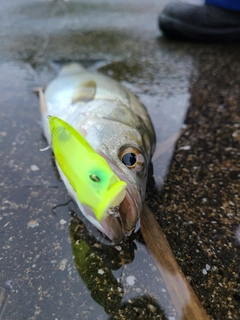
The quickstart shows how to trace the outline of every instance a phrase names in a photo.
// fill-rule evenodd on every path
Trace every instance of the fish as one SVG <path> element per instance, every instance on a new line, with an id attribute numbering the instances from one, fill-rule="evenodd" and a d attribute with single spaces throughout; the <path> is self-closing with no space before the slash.
<path id="1" fill-rule="evenodd" d="M 119 243 L 126 237 L 137 231 L 140 227 L 140 216 L 145 198 L 149 164 L 155 149 L 156 139 L 154 128 L 147 110 L 134 94 L 117 81 L 107 76 L 97 72 L 90 72 L 78 63 L 69 63 L 62 68 L 56 78 L 49 83 L 44 90 L 39 88 L 40 107 L 42 119 L 43 133 L 49 145 L 53 147 L 54 137 L 63 129 L 69 138 L 72 132 L 77 132 L 89 145 L 93 151 L 105 161 L 113 173 L 114 181 L 122 186 L 115 202 L 109 204 L 97 217 L 91 205 L 92 195 L 90 191 L 88 204 L 81 202 L 72 183 L 60 167 L 55 153 L 55 158 L 60 175 L 70 195 L 77 203 L 84 216 L 112 242 Z M 87 161 L 83 162 L 79 168 L 79 172 L 85 173 Z M 90 181 L 85 180 L 85 187 Z"/>

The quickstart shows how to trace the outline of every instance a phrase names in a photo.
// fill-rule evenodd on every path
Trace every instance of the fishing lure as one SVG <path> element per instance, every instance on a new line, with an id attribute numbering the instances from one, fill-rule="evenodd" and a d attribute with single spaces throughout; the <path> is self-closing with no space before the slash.
<path id="1" fill-rule="evenodd" d="M 49 116 L 49 122 L 52 139 L 52 146 L 57 164 L 68 180 L 73 189 L 77 193 L 77 198 L 81 203 L 90 207 L 95 214 L 98 221 L 102 221 L 109 214 L 114 213 L 114 208 L 120 204 L 126 195 L 126 182 L 120 180 L 113 172 L 104 158 L 97 154 L 83 136 L 70 125 L 57 117 Z"/>

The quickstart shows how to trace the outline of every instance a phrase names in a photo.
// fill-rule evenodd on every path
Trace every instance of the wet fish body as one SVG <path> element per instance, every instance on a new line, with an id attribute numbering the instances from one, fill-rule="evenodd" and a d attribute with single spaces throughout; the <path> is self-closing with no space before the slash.
<path id="1" fill-rule="evenodd" d="M 68 123 L 84 137 L 96 152 L 106 160 L 113 171 L 121 180 L 127 183 L 126 195 L 120 206 L 109 211 L 109 215 L 102 221 L 98 221 L 90 207 L 81 204 L 78 200 L 75 191 L 64 174 L 58 166 L 61 177 L 67 188 L 69 193 L 75 200 L 86 218 L 91 222 L 113 242 L 120 242 L 123 238 L 139 228 L 139 220 L 145 195 L 148 168 L 155 146 L 155 135 L 152 123 L 145 108 L 136 97 L 118 82 L 102 74 L 89 72 L 79 64 L 73 63 L 63 67 L 59 74 L 46 88 L 45 92 L 40 92 L 40 104 L 42 116 L 44 134 L 50 146 L 52 142 L 48 119 L 48 115 L 57 117 Z"/>

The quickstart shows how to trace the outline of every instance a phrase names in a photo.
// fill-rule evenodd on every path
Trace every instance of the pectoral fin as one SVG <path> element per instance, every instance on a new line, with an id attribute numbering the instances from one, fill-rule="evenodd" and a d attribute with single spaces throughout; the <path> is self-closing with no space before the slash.
<path id="1" fill-rule="evenodd" d="M 97 87 L 96 83 L 94 80 L 90 80 L 90 81 L 85 82 L 78 85 L 75 90 L 72 97 L 72 102 L 73 104 L 79 101 L 86 101 L 86 102 L 94 99 L 96 91 L 96 87 Z"/>
<path id="2" fill-rule="evenodd" d="M 156 149 L 154 154 L 152 158 L 152 161 L 156 161 L 164 152 L 171 148 L 173 148 L 178 139 L 180 138 L 184 131 L 184 129 L 181 130 L 181 131 L 174 134 L 165 141 L 162 143 L 157 143 Z"/>
<path id="3" fill-rule="evenodd" d="M 47 114 L 47 106 L 45 97 L 44 92 L 42 87 L 37 87 L 39 88 L 34 88 L 33 91 L 37 93 L 39 97 L 40 109 L 42 116 Z"/>

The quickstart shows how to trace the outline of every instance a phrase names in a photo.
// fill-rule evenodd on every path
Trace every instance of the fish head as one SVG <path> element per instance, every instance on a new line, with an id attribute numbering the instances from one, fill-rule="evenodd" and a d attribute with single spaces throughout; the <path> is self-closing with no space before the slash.
<path id="1" fill-rule="evenodd" d="M 116 243 L 121 242 L 123 238 L 130 235 L 134 230 L 137 231 L 140 225 L 139 221 L 143 203 L 145 196 L 148 168 L 151 154 L 151 145 L 145 128 L 140 132 L 134 128 L 123 124 L 119 124 L 113 129 L 109 122 L 103 123 L 97 123 L 89 129 L 86 138 L 82 135 L 70 125 L 57 117 L 50 117 L 49 122 L 52 140 L 52 146 L 60 174 L 70 194 L 77 202 L 79 207 L 89 221 L 103 233 L 112 241 Z"/>
<path id="2" fill-rule="evenodd" d="M 118 207 L 118 213 L 113 216 L 109 216 L 103 221 L 104 225 L 108 224 L 108 228 L 110 231 L 111 237 L 114 237 L 116 243 L 119 239 L 129 235 L 140 228 L 140 216 L 145 198 L 146 185 L 148 172 L 148 160 L 141 148 L 134 143 L 128 144 L 130 143 L 121 145 L 112 157 L 106 157 L 106 159 L 114 173 L 123 181 L 127 184 L 125 197 Z M 114 236 L 111 235 L 113 231 Z"/>
<path id="3" fill-rule="evenodd" d="M 78 132 L 74 128 L 64 121 L 56 117 L 49 117 L 49 122 L 52 139 L 52 145 L 57 164 L 71 192 L 79 203 L 90 208 L 93 212 L 97 221 L 99 223 L 103 220 L 117 208 L 126 196 L 126 190 L 127 183 L 120 180 L 116 174 L 111 169 L 105 159 L 95 152 L 83 136 Z"/>
<path id="4" fill-rule="evenodd" d="M 125 237 L 138 230 L 140 223 L 140 216 L 145 196 L 148 173 L 148 169 L 152 152 L 154 145 L 154 137 L 152 145 L 147 128 L 145 128 L 143 123 L 137 124 L 137 128 L 133 126 L 126 125 L 122 123 L 114 123 L 108 120 L 102 121 L 101 123 L 96 121 L 94 125 L 89 126 L 87 132 L 87 139 L 93 147 L 101 156 L 105 158 L 114 173 L 118 176 L 121 181 L 125 181 L 127 185 L 126 190 L 126 194 L 123 200 L 120 204 L 116 213 L 107 217 L 101 223 L 104 232 L 109 238 L 115 242 L 119 242 Z"/>

